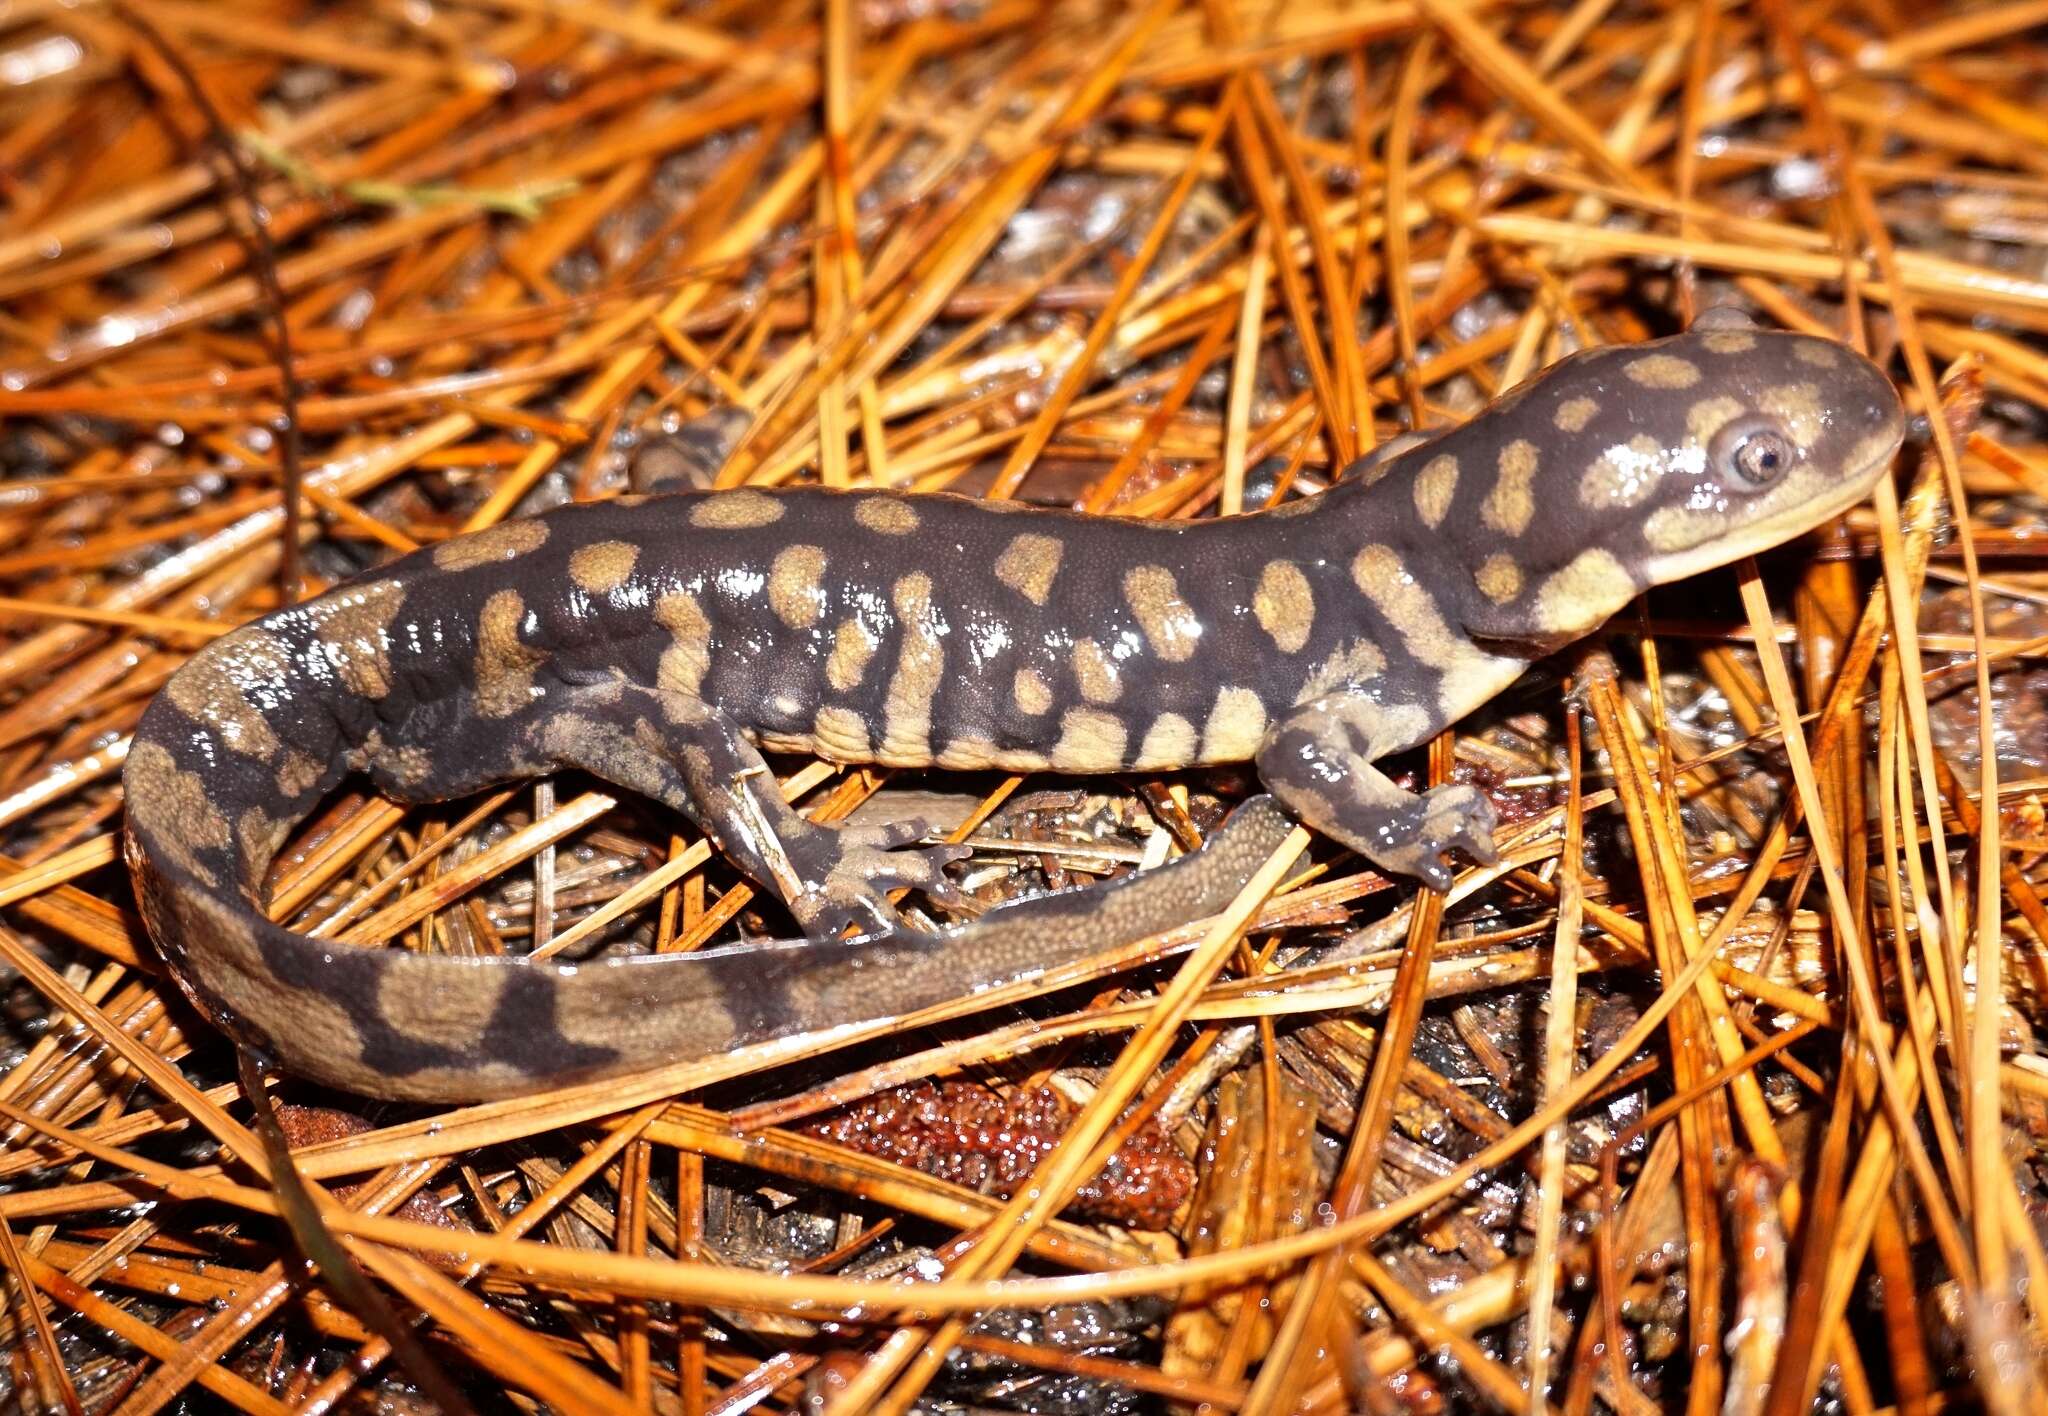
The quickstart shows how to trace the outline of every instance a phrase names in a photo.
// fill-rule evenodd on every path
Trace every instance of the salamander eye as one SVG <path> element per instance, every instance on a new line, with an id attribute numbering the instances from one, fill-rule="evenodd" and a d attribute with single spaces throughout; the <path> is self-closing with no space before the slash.
<path id="1" fill-rule="evenodd" d="M 1767 418 L 1753 416 L 1734 420 L 1713 434 L 1708 450 L 1709 465 L 1721 476 L 1724 484 L 1738 488 L 1762 488 L 1772 485 L 1791 468 L 1796 458 L 1791 442 L 1777 425 Z"/>

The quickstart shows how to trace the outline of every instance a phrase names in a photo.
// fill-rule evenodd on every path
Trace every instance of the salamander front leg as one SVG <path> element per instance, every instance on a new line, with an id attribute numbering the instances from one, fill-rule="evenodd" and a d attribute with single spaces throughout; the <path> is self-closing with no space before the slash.
<path id="1" fill-rule="evenodd" d="M 1485 865 L 1498 860 L 1492 837 L 1497 822 L 1491 803 L 1475 788 L 1462 784 L 1443 785 L 1419 796 L 1402 790 L 1371 764 L 1377 757 L 1412 745 L 1420 734 L 1398 721 L 1401 714 L 1358 694 L 1338 693 L 1299 706 L 1272 726 L 1260 748 L 1256 764 L 1263 781 L 1303 822 L 1358 851 L 1384 870 L 1415 876 L 1440 892 L 1448 889 L 1453 878 L 1443 856 L 1454 847 Z"/>
<path id="2" fill-rule="evenodd" d="M 590 708 L 569 704 L 536 727 L 539 751 L 560 766 L 575 767 L 668 804 L 691 818 L 743 872 L 780 895 L 807 934 L 815 938 L 836 938 L 849 924 L 880 932 L 900 925 L 886 894 L 893 889 L 916 888 L 942 906 L 965 903 L 942 867 L 969 854 L 965 846 L 908 847 L 929 830 L 921 820 L 870 826 L 819 825 L 806 820 L 786 804 L 766 763 L 729 718 L 698 700 L 612 682 L 580 690 Z"/>

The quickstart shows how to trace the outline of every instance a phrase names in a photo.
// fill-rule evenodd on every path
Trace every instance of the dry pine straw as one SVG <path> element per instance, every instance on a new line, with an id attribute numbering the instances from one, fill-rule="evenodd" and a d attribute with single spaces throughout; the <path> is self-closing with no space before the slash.
<path id="1" fill-rule="evenodd" d="M 2023 1410 L 2048 1336 L 2035 1149 L 2048 1076 L 2031 1038 L 2048 930 L 2039 790 L 1937 752 L 1927 688 L 2039 660 L 2041 640 L 1987 633 L 1985 610 L 2038 603 L 2047 582 L 2023 527 L 2048 495 L 2046 6 L 1469 4 L 1440 0 L 1076 4 L 611 6 L 575 0 L 468 0 L 413 8 L 123 1 L 0 16 L 0 845 L 0 951 L 54 1025 L 0 1078 L 10 1379 L 43 1403 L 154 1411 L 194 1384 L 248 1412 L 341 1399 L 384 1357 L 383 1344 L 312 1285 L 296 1312 L 359 1364 L 312 1367 L 304 1329 L 277 1326 L 296 1277 L 239 1095 L 149 954 L 120 879 L 118 762 L 140 706 L 194 645 L 358 565 L 556 501 L 615 493 L 626 434 L 730 400 L 759 415 L 728 480 L 862 482 L 1036 497 L 1159 517 L 1207 515 L 1300 488 L 1405 426 L 1441 427 L 1572 346 L 1643 339 L 1724 298 L 1886 359 L 1931 435 L 1825 553 L 1719 575 L 1690 620 L 1623 615 L 1601 651 L 1562 657 L 1583 715 L 1545 678 L 1507 728 L 1444 739 L 1425 766 L 1558 783 L 1517 825 L 1504 865 L 1402 908 L 1342 856 L 1270 898 L 1275 870 L 1162 971 L 1102 983 L 1093 1011 L 914 1019 L 858 1072 L 782 1071 L 716 1109 L 689 1094 L 806 1054 L 801 1043 L 616 1084 L 405 1119 L 302 1149 L 305 1174 L 350 1185 L 326 1219 L 470 1385 L 564 1410 L 786 1408 L 809 1379 L 841 1410 L 907 1411 L 953 1346 L 1214 1409 L 1341 1411 L 1443 1399 L 1504 1409 L 1803 1411 L 1822 1387 L 1851 1412 L 1961 1400 Z M 414 812 L 362 795 L 337 802 L 274 880 L 276 912 L 357 944 L 563 950 L 624 918 L 663 948 L 697 948 L 754 902 L 709 850 L 599 792 L 568 783 Z M 943 1074 L 1008 1089 L 1053 1079 L 1083 1100 L 1063 1140 L 1007 1203 L 788 1130 L 824 1107 Z M 945 1276 L 918 1286 L 699 1263 L 709 1160 L 841 1194 L 858 1221 L 826 1271 L 916 1235 Z M 1142 1237 L 1057 1216 L 1130 1128 L 1132 1099 L 1210 1151 L 1207 1187 L 1171 1234 Z M 964 1329 L 977 1308 L 1165 1293 L 1164 1345 L 1095 1357 Z M 1257 985 L 1289 944 L 1347 919 L 1378 919 L 1360 958 Z M 823 820 L 852 811 L 880 779 L 796 763 L 787 790 Z M 1445 1026 L 1477 1067 L 1523 1072 L 1505 1116 L 1440 1071 Z M 1714 742 L 1650 684 L 1710 683 L 1730 728 Z M 1915 633 L 1927 581 L 1967 591 L 1968 633 Z M 1501 996 L 1549 1013 L 1510 1048 L 1479 1011 Z M 1116 801 L 1185 833 L 1178 796 L 1126 782 Z M 867 1317 L 824 1338 L 771 1319 L 812 1304 Z M 1620 1134 L 1596 1101 L 1648 1085 L 1653 1108 Z M 285 478 L 302 479 L 303 558 L 286 558 Z M 452 1202 L 477 1232 L 422 1224 L 414 1193 Z M 999 783 L 960 829 L 1047 785 Z M 1615 1032 L 1581 1035 L 1607 995 L 1633 999 Z M 220 1140 L 231 1161 L 155 1137 L 180 1129 Z"/>

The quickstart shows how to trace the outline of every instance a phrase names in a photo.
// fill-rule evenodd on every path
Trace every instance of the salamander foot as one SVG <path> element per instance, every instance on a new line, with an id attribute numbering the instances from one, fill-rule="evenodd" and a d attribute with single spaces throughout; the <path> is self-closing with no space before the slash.
<path id="1" fill-rule="evenodd" d="M 966 845 L 944 845 L 905 849 L 928 834 L 927 822 L 913 820 L 876 825 L 815 827 L 784 845 L 801 889 L 789 891 L 788 904 L 808 936 L 820 939 L 837 938 L 850 924 L 866 932 L 894 931 L 903 925 L 887 894 L 896 889 L 919 889 L 938 906 L 965 908 L 966 898 L 944 873 L 943 866 L 972 854 Z"/>

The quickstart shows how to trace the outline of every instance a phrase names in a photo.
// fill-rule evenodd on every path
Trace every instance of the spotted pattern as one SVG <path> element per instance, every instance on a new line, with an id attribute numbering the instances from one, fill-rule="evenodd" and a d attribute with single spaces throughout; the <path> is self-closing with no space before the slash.
<path id="1" fill-rule="evenodd" d="M 1150 724 L 1138 750 L 1134 765 L 1139 768 L 1154 770 L 1181 765 L 1195 759 L 1198 741 L 1194 726 L 1183 716 L 1171 712 L 1161 714 Z"/>
<path id="2" fill-rule="evenodd" d="M 1561 401 L 1553 412 L 1553 426 L 1560 431 L 1571 433 L 1581 433 L 1600 412 L 1600 404 L 1591 397 L 1579 396 Z"/>
<path id="3" fill-rule="evenodd" d="M 388 630 L 404 603 L 404 591 L 395 581 L 377 580 L 337 589 L 304 607 L 314 625 L 318 648 L 348 690 L 366 699 L 383 700 L 395 685 L 389 655 Z"/>
<path id="4" fill-rule="evenodd" d="M 1094 639 L 1082 639 L 1076 643 L 1073 654 L 1073 668 L 1077 685 L 1083 698 L 1089 703 L 1098 705 L 1114 703 L 1121 697 L 1123 689 L 1122 677 L 1117 665 Z"/>
<path id="5" fill-rule="evenodd" d="M 1001 765 L 1005 755 L 992 739 L 978 734 L 967 734 L 949 740 L 939 753 L 936 764 L 945 770 L 964 771 L 978 771 Z"/>
<path id="6" fill-rule="evenodd" d="M 1029 716 L 1038 716 L 1048 711 L 1053 701 L 1052 691 L 1046 680 L 1038 673 L 1030 669 L 1021 669 L 1016 672 L 1013 684 L 1013 699 L 1018 709 Z"/>
<path id="7" fill-rule="evenodd" d="M 537 550 L 546 543 L 550 532 L 546 522 L 535 519 L 523 519 L 503 523 L 445 541 L 434 548 L 430 556 L 436 568 L 446 571 L 459 572 L 491 564 L 509 561 Z"/>
<path id="8" fill-rule="evenodd" d="M 1182 596 L 1173 573 L 1160 565 L 1139 565 L 1127 571 L 1123 579 L 1124 596 L 1154 654 L 1170 663 L 1182 663 L 1193 657 L 1203 631 L 1202 620 Z"/>
<path id="9" fill-rule="evenodd" d="M 293 749 L 287 751 L 283 762 L 277 771 L 276 782 L 280 794 L 287 799 L 297 798 L 317 785 L 325 774 L 325 764 L 308 754 Z"/>
<path id="10" fill-rule="evenodd" d="M 767 590 L 770 607 L 781 621 L 792 628 L 801 629 L 814 625 L 824 615 L 826 596 L 822 583 L 828 559 L 823 549 L 813 545 L 793 545 L 779 551 L 772 562 Z"/>
<path id="11" fill-rule="evenodd" d="M 1793 347 L 1794 357 L 1801 362 L 1818 368 L 1831 370 L 1839 368 L 1843 362 L 1841 347 L 1829 341 L 1817 339 L 1799 340 Z"/>
<path id="12" fill-rule="evenodd" d="M 192 671 L 174 675 L 165 687 L 166 696 L 192 720 L 208 725 L 231 751 L 266 761 L 275 758 L 282 745 L 251 693 L 271 691 L 286 680 L 292 668 L 291 648 L 274 634 L 257 626 L 245 626 L 220 639 L 214 652 L 194 664 Z"/>
<path id="13" fill-rule="evenodd" d="M 571 578 L 579 588 L 592 595 L 608 594 L 624 585 L 629 580 L 639 556 L 639 548 L 631 543 L 619 540 L 607 540 L 577 548 L 571 555 L 569 565 Z"/>
<path id="14" fill-rule="evenodd" d="M 1757 346 L 1756 335 L 1744 330 L 1710 330 L 1701 336 L 1702 345 L 1712 353 L 1723 355 L 1734 355 L 1752 352 Z"/>
<path id="15" fill-rule="evenodd" d="M 1591 629 L 1626 604 L 1636 593 L 1636 586 L 1626 568 L 1611 552 L 1596 547 L 1582 552 L 1563 568 L 1546 578 L 1537 590 L 1534 603 L 1535 618 L 1542 629 L 1552 633 L 1580 633 Z"/>
<path id="16" fill-rule="evenodd" d="M 825 671 L 827 683 L 836 691 L 844 693 L 852 690 L 862 681 L 868 664 L 878 646 L 877 642 L 857 618 L 850 617 L 840 622 L 834 634 L 833 647 L 827 660 Z"/>
<path id="17" fill-rule="evenodd" d="M 1446 622 L 1435 599 L 1391 547 L 1375 544 L 1361 548 L 1352 562 L 1354 582 L 1400 636 L 1409 655 L 1419 662 L 1447 672 L 1480 655 L 1467 638 L 1453 631 Z"/>
<path id="18" fill-rule="evenodd" d="M 1526 439 L 1516 439 L 1504 446 L 1499 454 L 1497 481 L 1481 507 L 1481 522 L 1505 535 L 1518 536 L 1527 530 L 1535 515 L 1534 480 L 1539 464 L 1539 454 L 1534 443 Z"/>
<path id="19" fill-rule="evenodd" d="M 1034 533 L 1023 533 L 1014 538 L 996 560 L 994 570 L 997 579 L 1035 605 L 1046 605 L 1059 570 L 1063 549 L 1061 542 L 1050 536 Z"/>
<path id="20" fill-rule="evenodd" d="M 1665 453 L 1661 444 L 1647 434 L 1637 434 L 1626 442 L 1612 445 L 1584 471 L 1580 479 L 1578 493 L 1580 502 L 1591 509 L 1633 508 L 1648 499 L 1655 490 L 1662 472 Z"/>
<path id="21" fill-rule="evenodd" d="M 245 877 L 254 878 L 266 868 L 290 830 L 291 821 L 273 816 L 262 807 L 252 805 L 244 810 L 235 822 L 233 838 L 241 856 L 241 868 Z"/>
<path id="22" fill-rule="evenodd" d="M 1268 720 L 1267 711 L 1258 693 L 1247 687 L 1227 686 L 1219 691 L 1203 728 L 1200 749 L 1203 760 L 1214 762 L 1244 760 L 1254 755 L 1266 731 Z"/>
<path id="23" fill-rule="evenodd" d="M 1122 765 L 1128 732 L 1121 718 L 1111 712 L 1090 708 L 1072 708 L 1061 717 L 1061 734 L 1050 755 L 1050 763 L 1057 770 L 1074 772 L 1113 770 Z"/>
<path id="24" fill-rule="evenodd" d="M 894 498 L 882 497 L 869 497 L 857 502 L 853 517 L 860 526 L 880 534 L 895 536 L 907 535 L 917 530 L 922 523 L 911 503 Z"/>
<path id="25" fill-rule="evenodd" d="M 1667 353 L 1655 353 L 1631 358 L 1624 365 L 1624 372 L 1631 381 L 1644 387 L 1659 390 L 1681 390 L 1697 385 L 1703 376 L 1699 366 L 1691 360 Z"/>
<path id="26" fill-rule="evenodd" d="M 1761 410 L 1779 420 L 1794 442 L 1804 449 L 1813 447 L 1826 425 L 1826 411 L 1821 400 L 1818 385 L 1812 382 L 1799 382 L 1775 387 L 1766 391 L 1758 400 Z"/>
<path id="27" fill-rule="evenodd" d="M 679 804 L 749 876 L 783 895 L 806 930 L 833 934 L 848 916 L 887 920 L 891 891 L 917 885 L 944 908 L 938 853 L 802 824 L 755 775 L 761 750 L 805 749 L 844 762 L 1148 771 L 1251 757 L 1292 811 L 1396 870 L 1437 865 L 1447 818 L 1371 770 L 1370 757 L 1420 741 L 1504 685 L 1559 638 L 1587 630 L 1650 579 L 1669 579 L 1796 533 L 1869 484 L 1849 471 L 1883 457 L 1902 423 L 1882 375 L 1847 350 L 1810 360 L 1785 336 L 1754 334 L 1755 350 L 1698 336 L 1569 361 L 1458 428 L 1389 456 L 1385 481 L 1346 478 L 1288 515 L 1155 528 L 939 499 L 796 488 L 561 508 L 535 521 L 402 559 L 370 581 L 269 618 L 260 632 L 279 637 L 239 660 L 219 641 L 146 711 L 129 756 L 130 833 L 144 918 L 207 1007 L 311 1077 L 384 1096 L 467 1099 L 622 1072 L 848 1017 L 848 998 L 893 1012 L 979 986 L 992 976 L 983 940 L 1005 938 L 1004 968 L 1082 933 L 1099 944 L 1121 929 L 1094 897 L 1022 929 L 982 920 L 934 948 L 891 944 L 890 968 L 860 977 L 801 950 L 758 951 L 643 971 L 556 967 L 331 949 L 268 924 L 247 891 L 277 841 L 347 767 L 403 801 L 452 796 L 561 764 Z M 1772 487 L 1734 498 L 1699 467 L 1714 429 L 1753 412 L 1808 426 L 1809 450 Z M 1595 516 L 1573 498 L 1593 463 L 1639 435 L 1655 439 L 1664 474 L 1640 503 Z M 1283 756 L 1314 722 L 1335 725 L 1325 782 L 1286 771 Z"/>
<path id="28" fill-rule="evenodd" d="M 1695 401 L 1689 408 L 1687 414 L 1687 434 L 1692 441 L 1703 446 L 1724 426 L 1745 412 L 1744 405 L 1737 399 L 1722 394 Z"/>
<path id="29" fill-rule="evenodd" d="M 1521 592 L 1523 577 L 1520 566 L 1512 556 L 1502 553 L 1498 553 L 1487 558 L 1475 572 L 1475 583 L 1482 593 L 1496 605 L 1505 604 L 1515 599 Z"/>
<path id="30" fill-rule="evenodd" d="M 1449 454 L 1442 454 L 1429 461 L 1417 476 L 1414 485 L 1414 501 L 1417 514 L 1427 527 L 1435 530 L 1442 524 L 1455 496 L 1460 471 L 1457 459 Z"/>
<path id="31" fill-rule="evenodd" d="M 866 760 L 871 749 L 870 736 L 866 720 L 857 710 L 839 705 L 829 705 L 819 709 L 815 717 L 813 728 L 815 750 L 820 755 L 832 760 L 850 762 Z"/>
<path id="32" fill-rule="evenodd" d="M 669 632 L 669 642 L 660 653 L 657 669 L 657 686 L 661 691 L 694 699 L 699 696 L 709 667 L 711 650 L 710 623 L 697 599 L 688 592 L 677 591 L 663 596 L 656 602 L 654 616 L 657 624 Z"/>
<path id="33" fill-rule="evenodd" d="M 690 514 L 691 525 L 700 529 L 742 530 L 759 528 L 777 522 L 784 514 L 784 503 L 763 492 L 744 488 L 713 494 L 696 503 Z"/>
<path id="34" fill-rule="evenodd" d="M 920 572 L 903 576 L 895 585 L 891 597 L 902 627 L 897 664 L 889 687 L 879 754 L 884 763 L 923 764 L 931 759 L 932 707 L 944 670 L 944 645 L 930 577 Z"/>
<path id="35" fill-rule="evenodd" d="M 535 697 L 534 671 L 547 660 L 546 652 L 523 643 L 519 633 L 528 613 L 518 590 L 505 589 L 488 597 L 479 615 L 473 677 L 476 709 L 486 718 L 505 718 L 530 705 Z"/>
<path id="36" fill-rule="evenodd" d="M 1306 576 L 1296 564 L 1287 560 L 1272 560 L 1263 568 L 1253 598 L 1253 609 L 1256 620 L 1283 653 L 1295 654 L 1306 645 L 1314 625 L 1315 611 L 1312 591 Z"/>
<path id="37" fill-rule="evenodd" d="M 1726 525 L 1726 519 L 1720 512 L 1682 507 L 1659 507 L 1645 518 L 1642 533 L 1643 542 L 1654 551 L 1668 553 L 1689 549 L 1703 539 L 1720 533 Z"/>
<path id="38" fill-rule="evenodd" d="M 1380 676 L 1387 668 L 1386 656 L 1379 646 L 1360 637 L 1336 649 L 1310 673 L 1294 700 L 1296 704 L 1306 703 L 1331 693 L 1365 685 Z"/>
<path id="39" fill-rule="evenodd" d="M 169 751 L 152 741 L 134 744 L 124 766 L 130 802 L 147 804 L 132 807 L 163 823 L 166 829 L 155 834 L 159 849 L 168 855 L 172 864 L 214 888 L 221 883 L 215 870 L 200 855 L 225 850 L 230 842 L 229 824 L 215 804 L 199 774 L 181 769 Z"/>

